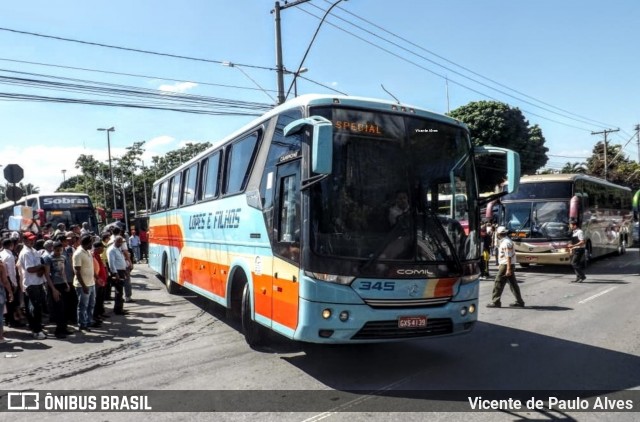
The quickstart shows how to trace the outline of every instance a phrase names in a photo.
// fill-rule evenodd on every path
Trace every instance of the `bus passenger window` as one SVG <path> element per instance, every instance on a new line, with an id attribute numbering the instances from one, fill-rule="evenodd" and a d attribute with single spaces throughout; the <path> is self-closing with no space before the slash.
<path id="1" fill-rule="evenodd" d="M 171 188 L 170 197 L 169 208 L 174 208 L 178 206 L 180 196 L 181 174 L 176 174 L 171 180 Z"/>
<path id="2" fill-rule="evenodd" d="M 254 133 L 233 144 L 228 150 L 226 162 L 227 179 L 225 194 L 233 194 L 242 191 L 245 187 L 248 180 L 249 173 L 254 152 L 258 139 L 258 133 Z"/>
<path id="3" fill-rule="evenodd" d="M 185 182 L 184 184 L 182 196 L 181 205 L 186 205 L 191 204 L 195 202 L 196 179 L 197 173 L 197 163 L 184 171 L 184 178 Z"/>
<path id="4" fill-rule="evenodd" d="M 203 173 L 202 192 L 202 199 L 210 199 L 215 198 L 218 194 L 218 182 L 220 158 L 220 152 L 217 152 L 206 159 L 205 170 Z"/>
<path id="5" fill-rule="evenodd" d="M 160 187 L 160 193 L 159 197 L 158 210 L 162 210 L 166 208 L 167 204 L 168 192 L 168 181 L 164 181 Z"/>

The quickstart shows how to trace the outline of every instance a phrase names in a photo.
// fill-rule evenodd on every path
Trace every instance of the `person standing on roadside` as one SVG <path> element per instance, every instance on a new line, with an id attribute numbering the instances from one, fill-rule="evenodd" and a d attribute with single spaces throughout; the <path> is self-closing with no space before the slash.
<path id="1" fill-rule="evenodd" d="M 4 264 L 0 263 L 0 344 L 6 342 L 6 340 L 4 337 L 4 310 L 5 304 L 13 302 L 14 298 L 13 294 L 12 287 L 7 276 L 7 272 Z"/>
<path id="2" fill-rule="evenodd" d="M 80 247 L 73 253 L 73 265 L 75 274 L 74 285 L 78 299 L 77 316 L 78 328 L 83 331 L 91 331 L 90 326 L 97 327 L 100 325 L 92 322 L 96 296 L 95 285 L 94 259 L 90 252 L 92 245 L 92 237 L 86 236 L 80 240 Z"/>
<path id="3" fill-rule="evenodd" d="M 38 236 L 30 232 L 26 232 L 23 236 L 23 247 L 20 253 L 18 260 L 24 276 L 22 283 L 25 293 L 25 303 L 27 311 L 27 319 L 34 338 L 40 340 L 46 339 L 46 335 L 43 330 L 42 317 L 43 309 L 46 305 L 44 286 L 46 281 L 44 276 L 45 272 L 45 267 L 42 263 L 40 254 L 33 247 Z M 51 289 L 54 301 L 59 301 L 59 296 L 57 289 L 51 284 Z"/>
<path id="4" fill-rule="evenodd" d="M 497 234 L 499 241 L 498 261 L 499 263 L 498 272 L 495 279 L 491 302 L 486 306 L 490 308 L 501 308 L 501 296 L 506 283 L 509 283 L 510 289 L 516 300 L 508 306 L 513 307 L 524 307 L 525 303 L 522 298 L 515 274 L 516 256 L 513 242 L 508 235 L 508 229 L 501 225 L 497 230 Z"/>
<path id="5" fill-rule="evenodd" d="M 23 327 L 24 325 L 17 316 L 20 310 L 20 297 L 21 291 L 19 288 L 16 266 L 16 258 L 14 254 L 14 249 L 15 245 L 13 240 L 9 238 L 5 238 L 2 243 L 3 248 L 0 251 L 0 263 L 4 264 L 14 300 L 6 302 L 7 310 L 7 324 L 11 327 Z"/>
<path id="6" fill-rule="evenodd" d="M 71 288 L 69 281 L 68 281 L 65 267 L 66 265 L 66 258 L 63 253 L 63 244 L 59 241 L 55 241 L 53 245 L 53 252 L 43 258 L 45 265 L 49 265 L 49 271 L 53 286 L 57 291 L 59 295 L 59 301 L 52 300 L 53 292 L 49 296 L 50 319 L 56 323 L 55 337 L 60 339 L 64 338 L 71 333 L 67 325 L 66 297 Z"/>
<path id="7" fill-rule="evenodd" d="M 584 271 L 585 267 L 585 247 L 586 243 L 583 231 L 577 226 L 577 220 L 572 218 L 569 223 L 572 233 L 571 243 L 568 247 L 571 255 L 571 264 L 576 275 L 576 279 L 571 282 L 573 283 L 582 283 L 586 278 Z"/>
<path id="8" fill-rule="evenodd" d="M 93 243 L 93 249 L 92 254 L 94 261 L 94 270 L 96 278 L 96 303 L 93 315 L 95 321 L 102 321 L 105 317 L 105 310 L 104 306 L 108 272 L 103 261 L 101 256 L 104 251 L 104 244 L 99 240 Z"/>
<path id="9" fill-rule="evenodd" d="M 116 236 L 113 243 L 109 247 L 107 250 L 109 270 L 115 288 L 114 309 L 114 313 L 118 315 L 123 315 L 126 313 L 123 309 L 123 295 L 124 283 L 127 276 L 127 264 L 122 249 L 122 245 L 125 239 L 121 236 Z"/>

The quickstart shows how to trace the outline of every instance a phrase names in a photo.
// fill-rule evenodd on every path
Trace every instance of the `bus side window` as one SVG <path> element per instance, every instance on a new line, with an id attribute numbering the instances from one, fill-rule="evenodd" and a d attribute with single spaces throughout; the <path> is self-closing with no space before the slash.
<path id="1" fill-rule="evenodd" d="M 182 205 L 187 205 L 191 204 L 195 202 L 195 198 L 197 175 L 198 164 L 194 164 L 184 171 L 184 180 L 182 196 L 180 203 Z"/>
<path id="2" fill-rule="evenodd" d="M 236 142 L 227 148 L 226 165 L 226 185 L 224 190 L 224 194 L 233 194 L 241 192 L 246 186 L 248 180 L 251 167 L 259 137 L 258 131 Z"/>
<path id="3" fill-rule="evenodd" d="M 178 206 L 180 195 L 181 178 L 181 174 L 179 173 L 172 177 L 171 182 L 170 197 L 169 204 L 169 208 L 174 208 Z"/>
<path id="4" fill-rule="evenodd" d="M 200 187 L 199 191 L 200 199 L 206 200 L 214 198 L 218 196 L 220 160 L 221 151 L 217 151 L 206 159 L 203 163 L 202 167 Z"/>
<path id="5" fill-rule="evenodd" d="M 153 189 L 151 201 L 151 211 L 154 212 L 158 210 L 159 195 L 160 187 L 159 185 L 156 185 Z"/>
<path id="6" fill-rule="evenodd" d="M 167 205 L 168 191 L 168 181 L 164 181 L 161 185 L 160 187 L 160 191 L 158 205 L 158 210 L 163 210 L 165 209 Z"/>

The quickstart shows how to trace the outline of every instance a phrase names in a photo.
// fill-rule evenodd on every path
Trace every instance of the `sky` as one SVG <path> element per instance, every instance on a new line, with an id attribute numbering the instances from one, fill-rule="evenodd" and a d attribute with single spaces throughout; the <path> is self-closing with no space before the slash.
<path id="1" fill-rule="evenodd" d="M 178 93 L 271 106 L 277 97 L 274 10 L 273 0 L 112 0 L 108 2 L 69 0 L 0 1 L 0 165 L 19 164 L 25 171 L 24 183 L 31 183 L 44 192 L 54 192 L 64 179 L 80 174 L 74 163 L 82 153 L 107 163 L 107 133 L 96 129 L 114 127 L 110 140 L 112 157 L 118 157 L 135 142 L 145 141 L 144 162 L 190 142 L 217 141 L 252 120 L 251 116 L 215 115 L 32 100 L 33 96 L 115 102 L 143 102 L 157 106 Z M 523 2 L 500 0 L 344 0 L 334 7 L 320 28 L 302 67 L 308 69 L 296 83 L 297 93 L 333 93 L 393 99 L 385 90 L 404 103 L 443 113 L 474 101 L 497 100 L 519 108 L 531 125 L 539 124 L 550 152 L 547 167 L 559 169 L 567 162 L 584 161 L 604 135 L 591 133 L 618 128 L 607 137 L 612 144 L 622 144 L 627 157 L 637 161 L 639 154 L 635 128 L 640 123 L 639 34 L 640 2 L 633 0 L 542 0 Z M 298 68 L 324 13 L 335 1 L 313 0 L 281 10 L 283 64 L 290 71 Z M 160 95 L 159 99 L 124 99 L 75 89 L 53 90 L 51 82 L 80 85 L 115 84 Z M 16 78 L 50 82 L 44 87 L 16 83 Z M 293 78 L 285 75 L 285 92 Z M 146 54 L 139 50 L 165 54 Z"/>

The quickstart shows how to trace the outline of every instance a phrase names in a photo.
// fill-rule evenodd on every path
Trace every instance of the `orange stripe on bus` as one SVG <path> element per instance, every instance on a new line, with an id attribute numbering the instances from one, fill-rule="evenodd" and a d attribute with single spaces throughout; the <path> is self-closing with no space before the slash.
<path id="1" fill-rule="evenodd" d="M 183 239 L 184 237 L 180 226 L 176 224 L 169 225 L 162 225 L 154 226 L 149 229 L 149 241 L 152 243 L 171 247 L 175 247 L 181 250 L 184 245 Z"/>
<path id="2" fill-rule="evenodd" d="M 183 281 L 187 281 L 196 286 L 223 298 L 226 297 L 226 281 L 230 267 L 203 260 L 185 257 L 181 262 L 181 266 L 179 278 L 179 285 Z"/>
<path id="3" fill-rule="evenodd" d="M 275 278 L 269 274 L 260 274 L 252 273 L 255 313 L 294 330 L 295 330 L 298 322 L 299 287 L 299 283 L 291 277 L 283 278 Z M 206 291 L 223 298 L 226 297 L 228 276 L 230 268 L 228 266 L 196 258 L 184 257 L 181 262 L 178 284 L 182 284 L 186 281 Z"/>
<path id="4" fill-rule="evenodd" d="M 453 296 L 453 287 L 458 280 L 455 278 L 445 278 L 436 280 L 436 285 L 433 293 L 435 297 L 448 297 Z"/>

